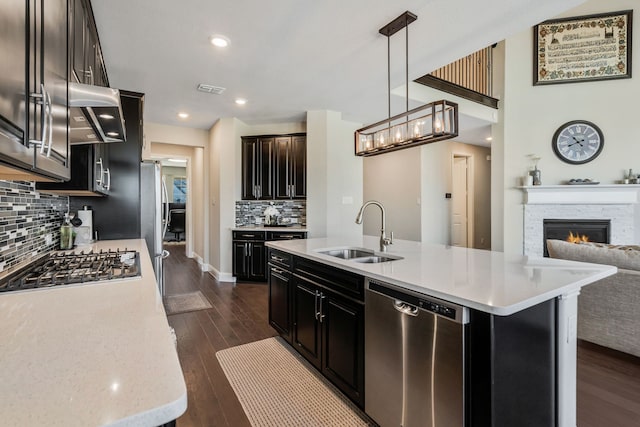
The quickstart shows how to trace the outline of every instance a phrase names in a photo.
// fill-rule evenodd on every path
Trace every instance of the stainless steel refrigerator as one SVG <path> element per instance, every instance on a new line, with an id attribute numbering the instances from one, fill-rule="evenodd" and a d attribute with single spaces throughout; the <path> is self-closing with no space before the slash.
<path id="1" fill-rule="evenodd" d="M 166 186 L 162 178 L 160 162 L 144 161 L 141 165 L 140 197 L 141 205 L 141 235 L 146 241 L 150 256 L 151 256 L 158 286 L 161 295 L 164 296 L 164 280 L 163 261 L 169 256 L 169 252 L 163 249 L 163 238 L 166 231 L 169 210 L 168 207 L 168 199 Z"/>

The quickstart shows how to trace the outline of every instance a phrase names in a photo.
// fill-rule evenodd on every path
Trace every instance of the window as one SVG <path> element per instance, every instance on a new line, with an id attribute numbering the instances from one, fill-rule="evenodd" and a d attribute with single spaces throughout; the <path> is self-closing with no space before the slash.
<path id="1" fill-rule="evenodd" d="M 182 177 L 174 177 L 173 180 L 173 203 L 186 203 L 187 185 L 186 178 Z"/>

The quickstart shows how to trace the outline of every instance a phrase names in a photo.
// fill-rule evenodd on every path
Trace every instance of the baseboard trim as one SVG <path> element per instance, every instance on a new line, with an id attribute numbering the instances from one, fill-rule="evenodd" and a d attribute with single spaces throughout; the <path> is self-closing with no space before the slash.
<path id="1" fill-rule="evenodd" d="M 196 260 L 200 268 L 203 272 L 209 271 L 209 265 L 204 262 L 203 258 L 196 253 L 197 252 L 192 252 L 190 258 L 192 258 Z"/>
<path id="2" fill-rule="evenodd" d="M 208 273 L 212 275 L 217 281 L 222 282 L 229 282 L 234 283 L 236 282 L 236 278 L 230 273 L 225 273 L 221 272 L 214 267 L 210 265 L 208 265 Z"/>

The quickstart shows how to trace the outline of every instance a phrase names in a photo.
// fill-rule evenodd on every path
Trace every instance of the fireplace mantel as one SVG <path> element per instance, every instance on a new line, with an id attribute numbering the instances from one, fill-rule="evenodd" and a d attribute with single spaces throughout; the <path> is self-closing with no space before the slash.
<path id="1" fill-rule="evenodd" d="M 531 186 L 524 186 L 516 187 L 523 191 L 524 195 L 524 204 L 623 204 L 634 204 L 639 203 L 640 184 L 597 184 L 595 185 L 553 185 Z"/>

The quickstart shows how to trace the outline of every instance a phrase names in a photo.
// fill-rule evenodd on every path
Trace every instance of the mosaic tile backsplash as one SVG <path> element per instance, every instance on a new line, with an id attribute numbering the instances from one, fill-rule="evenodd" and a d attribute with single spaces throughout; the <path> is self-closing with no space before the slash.
<path id="1" fill-rule="evenodd" d="M 59 244 L 59 231 L 64 213 L 68 210 L 68 196 L 56 196 L 35 192 L 35 183 L 30 182 L 4 181 L 0 180 L 0 272 L 6 271 L 12 267 L 36 256 L 57 249 Z"/>
<path id="2" fill-rule="evenodd" d="M 297 200 L 275 201 L 263 200 L 265 201 L 236 201 L 235 210 L 235 226 L 237 227 L 258 225 L 262 224 L 264 217 L 264 211 L 271 203 L 279 211 L 283 222 L 298 223 L 302 225 L 306 225 L 306 200 Z"/>

